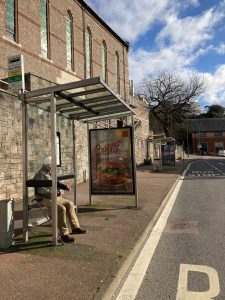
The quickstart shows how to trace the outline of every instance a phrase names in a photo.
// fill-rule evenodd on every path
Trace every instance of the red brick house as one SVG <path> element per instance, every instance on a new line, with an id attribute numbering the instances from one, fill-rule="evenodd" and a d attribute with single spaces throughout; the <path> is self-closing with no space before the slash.
<path id="1" fill-rule="evenodd" d="M 218 155 L 219 150 L 225 150 L 225 119 L 221 118 L 209 118 L 207 119 L 192 119 L 188 120 L 188 130 L 190 134 L 191 132 L 192 138 L 192 154 L 198 154 L 205 155 L 203 154 L 214 155 Z"/>

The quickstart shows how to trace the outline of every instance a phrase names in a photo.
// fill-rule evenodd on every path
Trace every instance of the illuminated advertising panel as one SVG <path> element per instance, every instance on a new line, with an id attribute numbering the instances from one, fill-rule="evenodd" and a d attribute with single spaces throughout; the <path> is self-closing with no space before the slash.
<path id="1" fill-rule="evenodd" d="M 173 165 L 174 167 L 175 163 L 175 145 L 173 144 L 166 144 L 168 145 L 163 145 L 161 146 L 162 160 L 162 164 L 165 165 Z"/>
<path id="2" fill-rule="evenodd" d="M 123 127 L 125 128 L 98 129 L 89 131 L 90 146 L 91 192 L 93 194 L 135 194 L 134 183 L 133 154 L 132 140 L 133 142 L 132 133 L 132 127 Z"/>

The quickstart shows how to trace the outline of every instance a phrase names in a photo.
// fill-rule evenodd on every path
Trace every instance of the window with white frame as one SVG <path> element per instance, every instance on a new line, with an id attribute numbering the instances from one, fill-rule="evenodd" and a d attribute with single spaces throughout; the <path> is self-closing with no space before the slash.
<path id="1" fill-rule="evenodd" d="M 215 134 L 215 136 L 220 137 L 224 134 L 223 133 L 222 131 L 217 131 L 213 134 Z"/>
<path id="2" fill-rule="evenodd" d="M 224 150 L 224 143 L 222 142 L 215 142 L 214 144 L 215 152 L 218 153 L 219 151 L 220 150 Z"/>
<path id="3" fill-rule="evenodd" d="M 61 165 L 61 143 L 60 132 L 57 132 L 56 135 L 56 162 L 58 167 L 62 166 Z"/>

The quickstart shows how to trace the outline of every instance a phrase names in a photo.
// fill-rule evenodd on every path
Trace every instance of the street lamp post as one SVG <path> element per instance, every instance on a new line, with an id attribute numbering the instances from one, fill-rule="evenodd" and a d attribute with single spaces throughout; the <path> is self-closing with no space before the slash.
<path id="1" fill-rule="evenodd" d="M 198 153 L 200 154 L 201 145 L 200 144 L 200 130 L 198 126 Z"/>
<path id="2" fill-rule="evenodd" d="M 187 132 L 186 136 L 187 134 L 187 154 L 189 158 L 189 135 L 188 137 L 189 133 L 188 123 L 188 119 L 186 116 L 186 122 Z"/>

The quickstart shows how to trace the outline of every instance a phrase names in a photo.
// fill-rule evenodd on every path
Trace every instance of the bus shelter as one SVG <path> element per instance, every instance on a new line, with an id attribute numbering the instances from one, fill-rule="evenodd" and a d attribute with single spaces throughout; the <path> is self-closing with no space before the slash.
<path id="1" fill-rule="evenodd" d="M 57 179 L 57 170 L 56 147 L 56 135 L 57 115 L 62 115 L 72 120 L 73 128 L 73 139 L 71 143 L 73 147 L 73 166 L 74 174 L 69 175 L 65 175 L 63 179 L 74 178 L 74 203 L 77 204 L 76 196 L 75 155 L 75 141 L 74 137 L 75 129 L 74 120 L 81 121 L 87 123 L 87 130 L 89 130 L 89 124 L 98 121 L 116 118 L 131 116 L 133 131 L 133 118 L 134 112 L 127 103 L 122 100 L 119 95 L 114 93 L 100 77 L 97 77 L 69 83 L 40 89 L 32 91 L 20 91 L 19 97 L 22 102 L 22 133 L 23 155 L 23 237 L 26 242 L 28 239 L 28 188 L 29 184 L 28 175 L 28 105 L 35 105 L 40 106 L 47 104 L 50 106 L 51 130 L 51 146 L 52 168 L 52 180 L 49 186 L 51 186 L 52 212 L 52 221 L 53 243 L 55 246 L 57 242 L 58 231 L 57 226 Z M 137 203 L 136 179 L 135 185 L 136 205 Z M 133 162 L 135 167 L 135 155 L 133 150 Z"/>
<path id="2" fill-rule="evenodd" d="M 158 137 L 154 139 L 153 140 L 153 167 L 155 171 L 161 171 L 163 165 L 175 165 L 175 139 L 171 137 Z"/>

